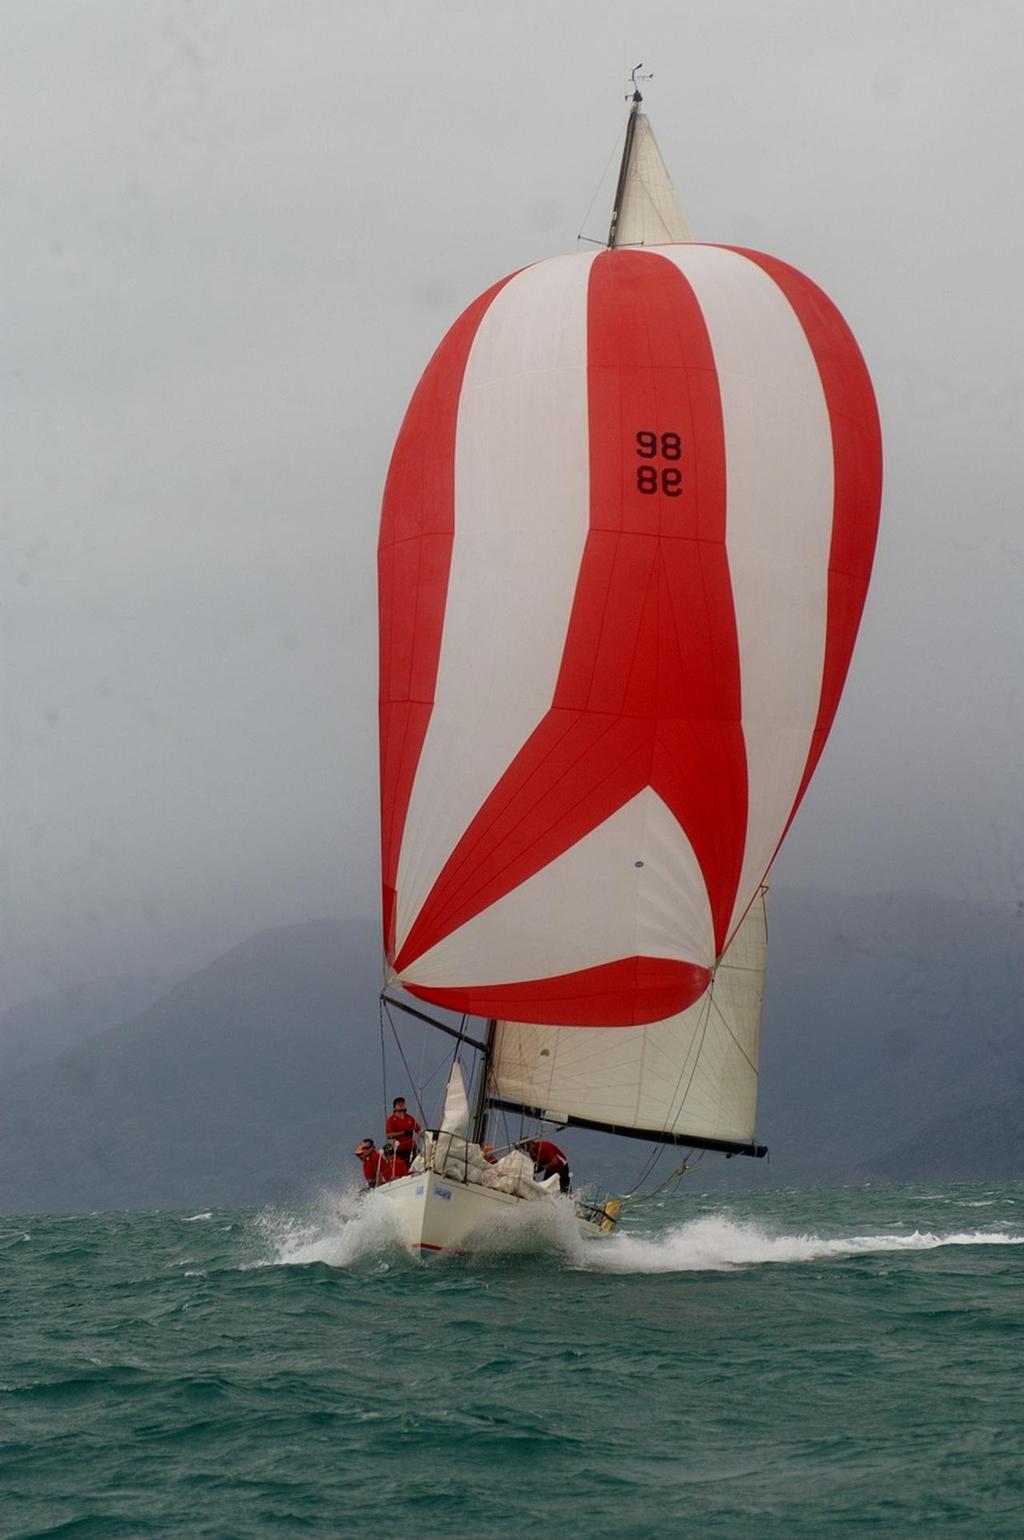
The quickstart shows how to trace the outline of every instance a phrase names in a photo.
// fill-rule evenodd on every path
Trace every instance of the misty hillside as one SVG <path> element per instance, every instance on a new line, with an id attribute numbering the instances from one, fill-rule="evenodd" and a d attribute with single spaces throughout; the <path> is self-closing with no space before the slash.
<path id="1" fill-rule="evenodd" d="M 169 988 L 170 980 L 149 974 L 122 976 L 83 984 L 14 1006 L 0 1014 L 0 1080 L 29 1066 L 50 1059 L 112 1025 L 134 1018 L 156 1001 Z"/>
<path id="2" fill-rule="evenodd" d="M 759 1135 L 770 1147 L 773 1179 L 794 1181 L 847 1180 L 853 1170 L 945 1117 L 1003 1101 L 1024 1086 L 1024 918 L 1016 912 L 913 893 L 851 898 L 804 891 L 772 891 L 769 916 L 769 957 L 763 1035 Z M 993 1145 L 992 1170 L 1001 1169 L 1004 1153 Z M 906 1169 L 897 1160 L 891 1174 L 897 1178 Z M 1017 1136 L 1007 1127 L 1003 1141 Z"/>
<path id="3" fill-rule="evenodd" d="M 0 1209 L 7 1212 L 266 1201 L 353 1179 L 352 1145 L 363 1133 L 379 1133 L 382 1104 L 377 1004 L 379 944 L 375 923 L 319 921 L 262 933 L 171 990 L 132 1021 L 95 1035 L 62 1055 L 6 1078 L 0 1088 Z M 1019 1112 L 1024 1099 L 1024 1059 L 1020 1016 L 1024 987 L 1020 916 L 916 893 L 863 899 L 785 890 L 772 895 L 759 1138 L 770 1145 L 771 1160 L 704 1164 L 699 1181 L 717 1185 L 1024 1174 Z M 636 1175 L 647 1146 L 568 1132 L 563 1137 L 580 1174 L 622 1184 Z M 433 1073 L 427 1105 L 439 1097 L 448 1040 L 414 1028 L 405 1038 L 409 1074 L 391 1049 L 388 1092 L 407 1091 L 424 1063 Z"/>
<path id="4" fill-rule="evenodd" d="M 0 1087 L 0 1205 L 6 1212 L 256 1201 L 311 1184 L 335 1169 L 340 1150 L 348 1155 L 352 1100 L 380 1105 L 377 1041 L 378 937 L 372 923 L 323 921 L 267 932 L 240 946 L 171 991 L 134 1021 L 107 1031 L 55 1060 L 9 1078 Z"/>
<path id="5" fill-rule="evenodd" d="M 1024 1091 L 1018 1091 L 1013 1097 L 937 1119 L 912 1138 L 864 1162 L 856 1174 L 859 1178 L 875 1181 L 905 1180 L 974 1181 L 1013 1179 L 1024 1175 Z"/>

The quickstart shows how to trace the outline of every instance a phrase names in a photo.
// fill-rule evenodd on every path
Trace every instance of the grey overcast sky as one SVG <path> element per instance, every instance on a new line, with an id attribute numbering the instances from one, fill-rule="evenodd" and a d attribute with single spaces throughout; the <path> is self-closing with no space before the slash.
<path id="1" fill-rule="evenodd" d="M 2 1005 L 52 985 L 142 966 L 174 970 L 206 960 L 259 927 L 320 915 L 372 913 L 377 905 L 374 564 L 377 512 L 391 443 L 418 373 L 453 316 L 498 276 L 604 232 L 631 66 L 645 61 L 647 108 L 697 239 L 753 245 L 787 259 L 821 283 L 850 320 L 876 381 L 886 444 L 886 488 L 876 574 L 843 706 L 830 745 L 776 870 L 776 880 L 859 892 L 913 887 L 1012 904 L 1024 899 L 1024 533 L 1021 520 L 1022 304 L 1021 156 L 1024 7 L 1016 0 L 630 0 L 303 0 L 6 0 L 0 68 L 2 266 L 3 572 L 0 612 Z"/>

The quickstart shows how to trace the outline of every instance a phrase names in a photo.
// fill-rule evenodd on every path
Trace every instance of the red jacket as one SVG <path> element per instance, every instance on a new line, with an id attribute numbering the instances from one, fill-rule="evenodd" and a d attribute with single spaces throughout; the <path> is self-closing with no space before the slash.
<path id="1" fill-rule="evenodd" d="M 375 1185 L 380 1186 L 409 1174 L 409 1165 L 397 1152 L 392 1158 L 382 1154 L 379 1163 L 376 1181 Z"/>
<path id="2" fill-rule="evenodd" d="M 548 1176 L 568 1166 L 567 1156 L 552 1142 L 542 1138 L 525 1142 L 524 1148 L 533 1160 L 535 1167 L 542 1169 Z"/>
<path id="3" fill-rule="evenodd" d="M 399 1154 L 389 1157 L 380 1150 L 374 1148 L 362 1158 L 364 1176 L 369 1186 L 378 1187 L 409 1173 L 409 1165 Z"/>
<path id="4" fill-rule="evenodd" d="M 397 1113 L 393 1112 L 388 1118 L 386 1124 L 386 1137 L 394 1141 L 400 1152 L 414 1149 L 416 1135 L 422 1132 L 421 1127 L 411 1113 Z"/>

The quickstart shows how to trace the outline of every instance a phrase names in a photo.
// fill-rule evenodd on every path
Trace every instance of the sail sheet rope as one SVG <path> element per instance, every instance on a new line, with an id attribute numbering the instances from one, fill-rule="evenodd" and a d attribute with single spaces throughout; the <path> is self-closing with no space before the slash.
<path id="1" fill-rule="evenodd" d="M 713 1006 L 721 1017 L 721 1013 L 714 1001 L 714 978 L 712 980 L 698 1033 L 695 1037 L 695 1050 L 683 1064 L 669 1103 L 670 1113 L 663 1130 L 667 1132 L 680 1116 L 694 1079 L 706 1036 Z M 630 1192 L 622 1195 L 622 1201 L 634 1204 L 655 1196 L 673 1183 L 679 1184 L 692 1165 L 699 1163 L 707 1151 L 690 1152 L 661 1183 L 646 1192 L 640 1190 L 653 1174 L 666 1148 L 663 1144 L 652 1150 L 640 1171 Z M 685 1076 L 687 1085 L 679 1094 Z"/>

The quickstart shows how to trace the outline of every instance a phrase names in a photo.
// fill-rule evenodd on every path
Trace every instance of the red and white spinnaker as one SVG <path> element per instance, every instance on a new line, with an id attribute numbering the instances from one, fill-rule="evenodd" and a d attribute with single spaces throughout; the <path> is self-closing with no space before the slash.
<path id="1" fill-rule="evenodd" d="M 380 719 L 385 945 L 393 980 L 419 998 L 479 1016 L 566 1026 L 627 1026 L 663 1020 L 696 1002 L 753 900 L 808 783 L 833 722 L 862 611 L 875 543 L 881 486 L 880 432 L 869 376 L 850 330 L 825 294 L 790 266 L 755 251 L 682 243 L 557 257 L 513 274 L 476 299 L 449 331 L 420 380 L 398 437 L 385 490 L 380 537 Z"/>

